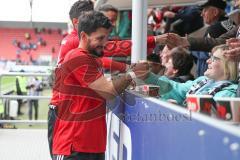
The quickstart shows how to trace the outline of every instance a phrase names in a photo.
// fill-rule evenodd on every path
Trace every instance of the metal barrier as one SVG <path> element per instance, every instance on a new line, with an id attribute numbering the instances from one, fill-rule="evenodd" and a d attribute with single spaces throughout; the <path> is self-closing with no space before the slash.
<path id="1" fill-rule="evenodd" d="M 11 95 L 4 95 L 2 92 L 1 87 L 1 83 L 2 77 L 7 76 L 25 76 L 29 77 L 34 76 L 41 76 L 43 77 L 52 75 L 49 73 L 32 73 L 14 72 L 5 72 L 0 74 L 0 99 L 12 100 L 13 99 L 39 99 L 49 99 L 52 97 L 50 96 L 33 96 Z M 3 123 L 7 123 L 18 124 L 22 123 L 27 124 L 46 124 L 47 122 L 47 120 L 0 120 L 0 124 Z M 6 104 L 7 106 L 9 104 L 7 102 Z M 8 106 L 5 108 L 10 107 Z"/>
<path id="2" fill-rule="evenodd" d="M 38 124 L 43 125 L 47 124 L 47 120 L 0 120 L 0 125 L 1 123 L 16 124 L 27 124 L 25 123 L 30 124 Z"/>
<path id="3" fill-rule="evenodd" d="M 4 74 L 4 72 L 0 74 L 0 98 L 2 98 L 1 83 L 2 77 L 7 76 L 29 76 L 27 77 L 36 76 L 49 76 L 52 74 L 48 73 L 30 73 L 16 72 L 5 72 Z M 21 96 L 13 96 L 17 98 L 14 99 L 24 99 L 27 97 L 21 98 Z M 41 97 L 40 95 L 39 97 Z M 6 98 L 8 98 L 7 96 Z"/>

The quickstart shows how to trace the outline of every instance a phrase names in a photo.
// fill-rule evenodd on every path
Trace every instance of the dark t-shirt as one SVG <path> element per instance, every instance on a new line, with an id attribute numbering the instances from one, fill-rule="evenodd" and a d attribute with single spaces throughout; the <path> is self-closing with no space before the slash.
<path id="1" fill-rule="evenodd" d="M 208 27 L 206 31 L 204 36 L 207 37 L 209 37 L 216 38 L 234 28 L 235 27 L 234 23 L 227 17 L 223 16 L 221 17 L 220 17 L 218 21 L 217 21 L 213 24 Z"/>

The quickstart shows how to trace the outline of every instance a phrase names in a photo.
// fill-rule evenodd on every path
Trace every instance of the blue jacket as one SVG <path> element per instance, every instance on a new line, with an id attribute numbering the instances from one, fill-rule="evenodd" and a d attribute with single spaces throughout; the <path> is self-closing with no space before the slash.
<path id="1" fill-rule="evenodd" d="M 160 86 L 159 94 L 163 100 L 173 99 L 177 101 L 178 104 L 182 105 L 185 99 L 186 99 L 186 95 L 187 93 L 193 85 L 202 80 L 208 78 L 204 76 L 200 77 L 193 81 L 188 81 L 184 83 L 179 83 L 171 80 L 164 76 L 160 76 L 160 77 L 152 73 L 150 73 L 148 78 L 144 81 L 149 84 L 154 84 Z M 223 90 L 221 90 L 215 94 L 213 98 L 218 97 L 235 97 L 236 95 L 236 93 L 237 85 L 232 83 L 228 86 L 221 89 Z M 199 89 L 199 92 L 194 93 L 196 94 L 205 94 L 206 92 L 207 91 L 213 88 L 217 83 L 221 83 L 221 81 L 217 81 L 219 82 L 214 82 L 209 85 L 206 84 Z"/>

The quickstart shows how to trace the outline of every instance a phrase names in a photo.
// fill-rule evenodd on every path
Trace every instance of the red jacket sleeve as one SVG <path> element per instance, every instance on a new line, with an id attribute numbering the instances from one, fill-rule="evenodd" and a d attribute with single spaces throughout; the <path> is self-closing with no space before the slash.
<path id="1" fill-rule="evenodd" d="M 127 65 L 124 63 L 118 62 L 111 59 L 107 57 L 103 57 L 101 58 L 100 59 L 100 60 L 102 64 L 103 68 L 108 69 L 111 71 L 116 71 L 125 72 L 126 70 Z"/>
<path id="2" fill-rule="evenodd" d="M 111 56 L 129 56 L 131 55 L 131 51 L 132 41 L 130 40 L 122 40 L 120 41 L 116 40 L 114 41 L 108 41 L 104 47 L 104 56 L 108 57 Z M 155 41 L 154 36 L 149 36 L 147 39 L 147 46 L 148 54 L 152 54 L 148 52 L 151 52 L 155 47 Z"/>

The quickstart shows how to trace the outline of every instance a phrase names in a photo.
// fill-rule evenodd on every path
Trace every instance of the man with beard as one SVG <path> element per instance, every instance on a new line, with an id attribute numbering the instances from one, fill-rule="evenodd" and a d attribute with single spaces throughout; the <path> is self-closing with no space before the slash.
<path id="1" fill-rule="evenodd" d="M 79 47 L 69 52 L 65 57 L 61 65 L 56 70 L 56 82 L 53 88 L 59 93 L 58 106 L 51 106 L 49 112 L 49 129 L 53 129 L 52 133 L 49 138 L 53 142 L 51 147 L 53 148 L 53 160 L 65 160 L 69 159 L 88 160 L 105 160 L 106 136 L 106 122 L 105 118 L 106 110 L 106 100 L 111 99 L 123 92 L 135 76 L 137 74 L 141 77 L 141 73 L 130 72 L 121 76 L 114 80 L 109 81 L 104 77 L 101 64 L 98 58 L 101 54 L 112 26 L 108 18 L 103 15 L 102 13 L 94 11 L 89 12 L 83 12 L 78 19 L 81 19 L 78 25 Z"/>
<path id="2" fill-rule="evenodd" d="M 82 12 L 91 11 L 94 9 L 93 2 L 89 0 L 77 0 L 72 6 L 69 12 L 69 15 L 72 22 L 73 28 L 73 29 L 70 34 L 69 34 L 62 40 L 58 57 L 58 60 L 57 65 L 61 65 L 67 53 L 73 49 L 77 48 L 79 43 L 79 39 L 77 33 L 78 18 Z M 112 60 L 106 57 L 101 57 L 100 60 L 103 65 L 104 68 L 106 69 L 110 69 L 110 71 L 116 71 L 125 72 L 127 64 L 126 66 L 126 64 L 115 61 Z"/>
<path id="3" fill-rule="evenodd" d="M 78 18 L 81 13 L 81 12 L 92 11 L 93 9 L 93 3 L 89 0 L 79 0 L 74 3 L 71 8 L 69 14 L 71 20 L 73 25 L 73 31 L 69 34 L 62 40 L 60 49 L 58 57 L 58 60 L 57 65 L 61 64 L 64 59 L 64 58 L 69 51 L 78 47 L 79 41 L 79 39 L 77 33 Z M 109 69 L 113 71 L 117 70 L 121 72 L 125 72 L 127 67 L 126 64 L 117 62 L 110 59 L 107 57 L 122 56 L 130 56 L 131 54 L 131 44 L 132 46 L 131 40 L 115 40 L 117 41 L 112 40 L 114 41 L 109 41 L 105 44 L 103 52 L 104 57 L 100 58 L 102 64 L 104 68 Z M 160 35 L 158 36 L 149 36 L 147 39 L 148 50 L 151 51 L 155 48 L 155 44 L 159 44 L 164 42 L 168 36 L 164 35 L 164 36 Z M 106 9 L 101 9 L 104 15 L 110 19 L 112 24 L 116 24 L 116 18 L 113 18 L 117 15 L 113 14 L 109 14 L 105 11 L 104 10 Z"/>

